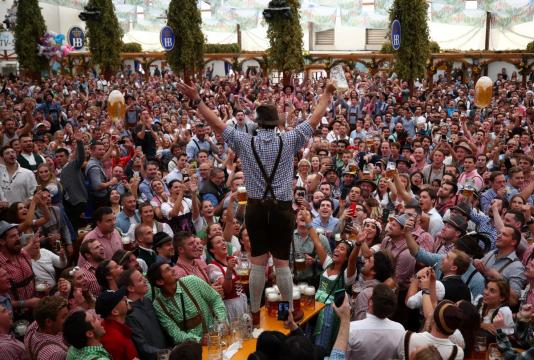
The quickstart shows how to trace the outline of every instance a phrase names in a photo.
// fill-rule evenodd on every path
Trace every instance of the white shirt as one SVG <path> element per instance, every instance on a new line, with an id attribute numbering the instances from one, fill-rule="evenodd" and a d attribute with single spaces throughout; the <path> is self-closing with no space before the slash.
<path id="1" fill-rule="evenodd" d="M 434 336 L 427 332 L 421 333 L 413 333 L 410 338 L 408 355 L 417 348 L 422 347 L 429 345 L 435 346 L 443 359 L 448 359 L 452 353 L 454 346 L 457 346 L 458 351 L 455 360 L 463 360 L 464 356 L 463 349 L 459 346 L 456 345 L 448 339 L 444 339 L 438 338 Z M 397 355 L 400 360 L 408 360 L 405 358 L 404 343 L 404 337 L 403 335 L 399 344 Z"/>
<path id="2" fill-rule="evenodd" d="M 129 228 L 127 234 L 128 238 L 129 237 L 132 242 L 135 241 L 135 229 L 138 224 L 134 224 L 132 223 Z M 162 227 L 161 230 L 172 238 L 174 237 L 174 233 L 171 228 L 167 223 L 161 223 Z M 153 234 L 156 234 L 158 231 L 156 224 L 156 222 L 155 221 L 152 228 Z"/>
<path id="3" fill-rule="evenodd" d="M 434 239 L 439 232 L 440 232 L 444 225 L 442 218 L 438 211 L 434 208 L 433 208 L 427 213 L 430 219 L 429 222 L 429 231 L 428 231 L 432 236 Z"/>
<path id="4" fill-rule="evenodd" d="M 192 202 L 191 200 L 187 198 L 183 198 L 182 201 L 182 210 L 177 216 L 183 215 L 188 213 L 192 211 Z M 172 209 L 173 209 L 174 203 L 167 201 L 161 205 L 161 210 L 163 215 L 166 219 L 170 219 L 169 214 Z"/>
<path id="5" fill-rule="evenodd" d="M 511 309 L 507 306 L 503 306 L 499 308 L 498 313 L 502 315 L 504 319 L 505 327 L 501 329 L 505 335 L 513 335 L 515 327 L 514 323 L 513 316 Z M 486 315 L 482 317 L 481 323 L 487 324 L 491 324 L 493 315 L 496 310 L 490 310 Z M 482 298 L 482 295 L 479 295 L 473 303 L 476 306 Z"/>
<path id="6" fill-rule="evenodd" d="M 54 287 L 56 283 L 55 276 L 55 267 L 61 269 L 66 266 L 66 259 L 62 260 L 59 256 L 52 252 L 46 249 L 40 248 L 40 258 L 37 260 L 31 260 L 32 268 L 33 272 L 35 275 L 36 280 L 43 281 L 47 281 L 49 288 Z"/>
<path id="7" fill-rule="evenodd" d="M 13 176 L 10 177 L 5 165 L 0 165 L 0 200 L 7 201 L 10 205 L 16 202 L 22 202 L 27 200 L 32 197 L 35 191 L 37 184 L 33 171 L 24 168 L 19 165 Z"/>
<path id="8" fill-rule="evenodd" d="M 347 359 L 354 360 L 358 360 L 362 359 L 369 360 L 378 360 L 395 358 L 397 351 L 398 345 L 405 332 L 404 326 L 397 322 L 387 319 L 381 319 L 368 312 L 366 318 L 358 321 L 352 321 L 350 325 L 347 354 Z"/>
<path id="9" fill-rule="evenodd" d="M 422 292 L 420 289 L 419 291 L 407 299 L 406 304 L 407 307 L 411 309 L 418 309 L 422 307 Z M 443 283 L 440 281 L 436 281 L 436 292 L 437 298 L 441 301 L 444 297 L 445 293 L 445 289 Z"/>

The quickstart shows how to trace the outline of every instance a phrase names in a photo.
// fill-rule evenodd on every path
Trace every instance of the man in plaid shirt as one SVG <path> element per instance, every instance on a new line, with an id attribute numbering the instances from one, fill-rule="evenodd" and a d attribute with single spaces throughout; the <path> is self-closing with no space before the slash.
<path id="1" fill-rule="evenodd" d="M 256 136 L 241 132 L 223 122 L 202 100 L 195 86 L 189 86 L 183 83 L 178 85 L 179 90 L 191 99 L 203 117 L 216 133 L 221 134 L 225 142 L 242 159 L 248 198 L 245 219 L 251 242 L 252 265 L 249 280 L 250 299 L 254 325 L 259 325 L 259 313 L 261 298 L 265 283 L 265 269 L 270 255 L 272 255 L 276 272 L 276 280 L 283 301 L 288 301 L 290 310 L 294 311 L 292 298 L 293 290 L 292 276 L 289 266 L 289 255 L 295 221 L 295 217 L 292 207 L 292 198 L 293 156 L 305 146 L 322 119 L 336 89 L 331 82 L 326 84 L 325 89 L 311 117 L 291 130 L 278 136 L 275 130 L 280 123 L 276 104 L 262 104 L 256 108 L 258 129 Z M 297 322 L 303 314 L 299 312 L 293 314 Z"/>

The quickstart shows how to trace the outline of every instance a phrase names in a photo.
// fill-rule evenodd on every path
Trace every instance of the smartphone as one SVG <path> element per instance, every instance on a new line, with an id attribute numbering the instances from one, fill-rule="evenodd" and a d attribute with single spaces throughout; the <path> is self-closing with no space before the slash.
<path id="1" fill-rule="evenodd" d="M 182 175 L 183 181 L 184 183 L 190 181 L 190 178 L 188 174 L 184 174 Z"/>
<path id="2" fill-rule="evenodd" d="M 139 177 L 139 172 L 138 171 L 134 171 L 133 173 L 133 177 Z"/>
<path id="3" fill-rule="evenodd" d="M 350 216 L 355 216 L 356 214 L 356 203 L 352 203 L 349 207 L 349 210 L 352 215 Z"/>
<path id="4" fill-rule="evenodd" d="M 285 301 L 280 301 L 278 305 L 278 314 L 277 318 L 278 320 L 287 321 L 289 312 L 289 302 Z"/>
<path id="5" fill-rule="evenodd" d="M 346 294 L 344 289 L 339 289 L 341 290 L 337 290 L 334 294 L 334 302 L 336 306 L 337 307 L 339 308 L 343 303 Z"/>
<path id="6" fill-rule="evenodd" d="M 443 141 L 446 141 L 447 139 L 447 135 L 442 134 L 441 136 L 441 140 Z"/>

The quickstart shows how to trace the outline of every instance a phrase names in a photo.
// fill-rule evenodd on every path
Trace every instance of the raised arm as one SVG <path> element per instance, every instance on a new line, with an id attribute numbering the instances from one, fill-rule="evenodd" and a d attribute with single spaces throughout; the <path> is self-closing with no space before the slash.
<path id="1" fill-rule="evenodd" d="M 325 112 L 330 102 L 332 95 L 336 89 L 332 82 L 328 82 L 324 92 L 321 97 L 311 117 L 307 120 L 310 124 L 313 129 L 317 127 Z"/>
<path id="2" fill-rule="evenodd" d="M 311 215 L 309 211 L 307 210 L 301 210 L 303 213 L 304 220 L 307 225 L 305 226 L 309 227 L 309 234 L 313 242 L 317 255 L 319 258 L 320 263 L 323 264 L 327 256 L 327 252 L 320 240 L 320 239 L 316 231 L 311 224 Z"/>
<path id="3" fill-rule="evenodd" d="M 216 133 L 222 133 L 226 127 L 226 123 L 221 120 L 207 105 L 203 103 L 198 93 L 197 89 L 195 85 L 190 86 L 182 82 L 177 84 L 178 89 L 189 98 L 195 102 L 199 102 L 198 107 L 199 112 L 203 116 L 206 121 Z"/>

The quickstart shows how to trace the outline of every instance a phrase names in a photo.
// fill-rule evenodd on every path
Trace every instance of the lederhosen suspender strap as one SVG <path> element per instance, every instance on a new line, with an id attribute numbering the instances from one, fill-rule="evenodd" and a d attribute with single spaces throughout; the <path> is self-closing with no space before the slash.
<path id="1" fill-rule="evenodd" d="M 279 135 L 279 148 L 277 156 L 270 176 L 268 176 L 266 170 L 265 170 L 255 148 L 254 136 L 251 139 L 251 146 L 254 157 L 263 177 L 265 182 L 266 182 L 266 186 L 265 191 L 263 195 L 263 199 L 266 199 L 267 195 L 270 193 L 272 200 L 276 200 L 276 198 L 272 187 L 272 183 L 278 167 L 281 158 L 283 147 L 283 141 Z"/>
<path id="2" fill-rule="evenodd" d="M 501 268 L 497 270 L 497 272 L 502 273 L 508 266 L 517 261 L 519 261 L 520 260 L 516 259 L 513 260 L 509 258 L 507 258 L 507 263 L 502 266 L 501 267 Z M 484 265 L 488 265 L 487 264 L 491 258 L 490 256 L 487 261 L 486 261 Z M 496 253 L 494 253 L 493 256 L 496 257 Z"/>
<path id="3" fill-rule="evenodd" d="M 208 328 L 203 315 L 202 316 L 202 311 L 195 297 L 191 294 L 189 290 L 181 280 L 178 280 L 178 284 L 179 283 L 181 287 L 188 296 L 195 306 L 197 310 L 198 315 L 200 315 L 202 324 L 203 332 L 204 334 L 208 332 Z M 183 303 L 183 296 L 182 299 L 182 306 L 184 306 Z"/>
<path id="4" fill-rule="evenodd" d="M 470 286 L 469 285 L 471 281 L 478 271 L 475 269 L 474 269 L 469 276 L 466 282 L 466 285 Z"/>
<path id="5" fill-rule="evenodd" d="M 407 330 L 404 339 L 404 356 L 406 360 L 410 359 L 409 352 L 409 345 L 411 336 L 414 332 Z M 456 358 L 458 351 L 458 346 L 454 345 L 453 349 L 450 356 L 449 356 L 448 360 L 453 360 Z"/>

